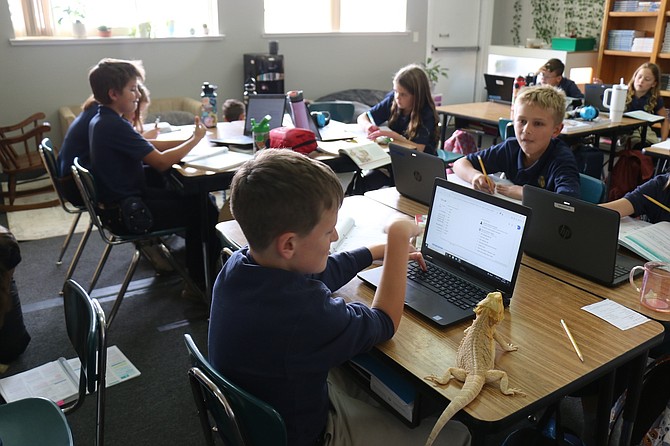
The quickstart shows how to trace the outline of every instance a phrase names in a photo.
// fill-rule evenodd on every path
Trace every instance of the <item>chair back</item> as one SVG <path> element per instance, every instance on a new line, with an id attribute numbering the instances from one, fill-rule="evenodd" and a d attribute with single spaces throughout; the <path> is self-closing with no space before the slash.
<path id="1" fill-rule="evenodd" d="M 92 223 L 96 226 L 101 236 L 106 243 L 114 243 L 113 236 L 106 229 L 99 215 L 98 210 L 99 202 L 98 204 L 97 192 L 94 178 L 90 171 L 81 165 L 77 156 L 74 160 L 72 168 L 72 175 L 79 190 Z"/>
<path id="2" fill-rule="evenodd" d="M 595 204 L 602 203 L 605 198 L 606 192 L 606 184 L 601 180 L 585 174 L 583 173 L 579 173 L 580 181 L 581 199 Z"/>
<path id="3" fill-rule="evenodd" d="M 40 397 L 31 397 L 0 405 L 0 439 L 6 446 L 15 445 L 48 446 L 72 446 L 74 443 L 71 430 L 61 409 L 51 400 Z"/>
<path id="4" fill-rule="evenodd" d="M 45 114 L 40 112 L 34 114 L 20 122 L 9 126 L 0 127 L 0 163 L 4 170 L 31 170 L 31 168 L 41 168 L 42 163 L 37 149 L 45 134 L 49 132 L 51 128 L 49 122 L 39 122 L 45 118 Z"/>
<path id="5" fill-rule="evenodd" d="M 82 212 L 82 209 L 70 207 L 68 200 L 64 198 L 61 190 L 56 156 L 52 141 L 48 138 L 43 138 L 39 146 L 39 153 L 53 187 L 56 191 L 59 202 L 64 210 L 69 213 L 77 213 Z"/>
<path id="6" fill-rule="evenodd" d="M 351 123 L 355 122 L 355 107 L 352 101 L 325 101 L 323 102 L 316 102 L 310 103 L 308 107 L 310 112 L 315 111 L 326 111 L 330 113 L 330 116 L 333 120 L 345 123 Z"/>
<path id="7" fill-rule="evenodd" d="M 499 118 L 498 126 L 499 132 L 500 137 L 504 140 L 510 137 L 514 136 L 513 120 L 504 118 Z"/>
<path id="8" fill-rule="evenodd" d="M 237 386 L 216 371 L 202 355 L 189 334 L 185 334 L 184 338 L 189 353 L 192 366 L 188 373 L 204 433 L 208 445 L 214 445 L 212 434 L 212 427 L 209 422 L 208 413 L 212 416 L 218 432 L 225 444 L 233 446 L 265 445 L 270 444 L 280 446 L 287 444 L 285 424 L 279 413 L 270 406 Z"/>
<path id="9" fill-rule="evenodd" d="M 103 445 L 104 404 L 106 381 L 106 360 L 107 356 L 105 327 L 106 327 L 105 315 L 98 301 L 91 298 L 85 290 L 74 280 L 68 279 L 63 287 L 64 310 L 67 333 L 81 363 L 78 399 L 72 405 L 65 408 L 64 412 L 69 413 L 80 407 L 84 400 L 87 392 L 92 393 L 97 391 L 97 426 L 96 445 Z"/>

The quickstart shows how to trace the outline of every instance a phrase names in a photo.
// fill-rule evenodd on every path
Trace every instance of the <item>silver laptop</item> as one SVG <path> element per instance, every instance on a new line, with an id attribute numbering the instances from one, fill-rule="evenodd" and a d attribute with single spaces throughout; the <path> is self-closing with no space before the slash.
<path id="1" fill-rule="evenodd" d="M 474 317 L 473 307 L 491 291 L 500 291 L 507 305 L 514 289 L 523 253 L 523 243 L 531 212 L 527 207 L 438 178 L 434 182 L 432 199 L 422 244 L 421 251 L 428 265 L 428 271 L 423 273 L 413 261 L 409 266 L 405 304 L 441 326 L 448 326 Z M 375 288 L 379 284 L 383 267 L 359 272 L 358 277 Z"/>
<path id="2" fill-rule="evenodd" d="M 426 205 L 430 203 L 433 190 L 433 185 L 435 177 L 446 179 L 446 167 L 444 161 L 438 157 L 415 150 L 409 149 L 391 141 L 389 145 L 389 152 L 396 188 L 398 192 L 402 195 Z"/>
<path id="3" fill-rule="evenodd" d="M 562 195 L 532 186 L 526 185 L 523 192 L 523 204 L 533 210 L 533 221 L 530 226 L 525 249 L 527 254 L 586 278 L 607 286 L 613 286 L 628 281 L 630 270 L 641 263 L 634 258 L 618 253 L 618 237 L 620 218 L 618 212 L 585 201 Z"/>
<path id="4" fill-rule="evenodd" d="M 610 110 L 603 105 L 603 97 L 605 89 L 612 87 L 612 84 L 585 84 L 584 89 L 585 87 L 584 105 L 588 106 L 592 106 L 598 110 L 602 112 L 608 113 Z"/>

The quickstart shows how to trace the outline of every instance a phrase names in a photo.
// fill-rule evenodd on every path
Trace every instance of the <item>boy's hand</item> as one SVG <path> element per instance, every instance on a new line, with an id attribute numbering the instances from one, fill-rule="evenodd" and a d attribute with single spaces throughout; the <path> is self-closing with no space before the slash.
<path id="1" fill-rule="evenodd" d="M 205 136 L 206 132 L 206 127 L 202 124 L 199 116 L 196 116 L 194 121 L 195 127 L 193 135 L 193 138 L 198 141 L 200 140 Z"/>
<path id="2" fill-rule="evenodd" d="M 495 192 L 495 185 L 493 181 L 486 175 L 482 173 L 478 173 L 473 177 L 472 181 L 472 185 L 475 190 L 477 190 L 492 194 Z"/>
<path id="3" fill-rule="evenodd" d="M 156 139 L 159 133 L 159 129 L 157 128 L 154 128 L 147 130 L 142 133 L 143 137 L 148 140 L 152 140 Z"/>
<path id="4" fill-rule="evenodd" d="M 501 194 L 515 199 L 521 200 L 523 192 L 523 187 L 518 185 L 510 185 L 496 184 L 496 191 Z"/>
<path id="5" fill-rule="evenodd" d="M 419 264 L 420 268 L 424 271 L 427 271 L 427 266 L 421 252 L 415 250 L 415 251 L 410 252 L 409 257 L 410 260 L 415 261 Z"/>

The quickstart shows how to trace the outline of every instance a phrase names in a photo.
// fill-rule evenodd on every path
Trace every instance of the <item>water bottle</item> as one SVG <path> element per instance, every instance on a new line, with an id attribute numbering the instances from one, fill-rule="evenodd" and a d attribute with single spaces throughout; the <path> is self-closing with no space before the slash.
<path id="1" fill-rule="evenodd" d="M 612 122 L 621 122 L 623 116 L 628 87 L 624 83 L 624 79 L 620 78 L 620 84 L 613 85 L 612 88 L 608 88 L 604 90 L 603 99 L 603 105 L 610 110 L 610 118 Z"/>
<path id="2" fill-rule="evenodd" d="M 308 117 L 306 104 L 304 103 L 302 90 L 293 91 L 289 91 L 287 94 L 289 98 L 294 121 L 294 124 L 296 128 L 310 129 L 309 122 L 309 117 Z"/>
<path id="3" fill-rule="evenodd" d="M 269 123 L 271 119 L 271 115 L 266 115 L 260 122 L 256 122 L 256 120 L 252 117 L 250 121 L 252 131 L 253 145 L 253 154 L 256 154 L 257 152 L 266 148 L 269 146 Z"/>
<path id="4" fill-rule="evenodd" d="M 513 119 L 514 107 L 515 100 L 521 88 L 525 86 L 526 84 L 525 78 L 522 76 L 518 76 L 514 81 L 513 85 L 512 100 L 511 105 L 510 118 Z"/>
<path id="5" fill-rule="evenodd" d="M 217 86 L 212 85 L 208 82 L 204 82 L 202 86 L 201 99 L 201 121 L 206 128 L 215 128 L 217 125 L 217 94 L 216 92 Z"/>

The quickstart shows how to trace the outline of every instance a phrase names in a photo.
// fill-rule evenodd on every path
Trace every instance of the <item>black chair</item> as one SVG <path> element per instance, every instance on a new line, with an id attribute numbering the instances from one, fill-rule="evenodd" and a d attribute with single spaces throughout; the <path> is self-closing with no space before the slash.
<path id="1" fill-rule="evenodd" d="M 57 261 L 57 265 L 61 264 L 64 255 L 68 247 L 82 214 L 86 212 L 85 206 L 76 206 L 69 202 L 63 195 L 60 187 L 56 155 L 52 142 L 49 138 L 44 138 L 39 147 L 39 152 L 53 186 L 57 193 L 58 200 L 65 212 L 74 215 L 69 231 L 64 241 Z M 71 262 L 65 277 L 65 281 L 72 277 L 79 259 L 89 237 L 92 229 L 92 223 L 90 221 L 80 241 L 79 246 Z"/>
<path id="2" fill-rule="evenodd" d="M 333 120 L 345 123 L 355 123 L 355 107 L 352 101 L 325 101 L 323 102 L 313 102 L 309 104 L 308 108 L 310 112 L 317 111 L 326 111 L 330 113 L 330 116 Z"/>
<path id="3" fill-rule="evenodd" d="M 214 446 L 213 432 L 217 431 L 226 446 L 258 446 L 262 445 L 285 446 L 287 442 L 285 425 L 279 413 L 270 406 L 242 389 L 217 372 L 212 367 L 200 352 L 189 334 L 183 334 L 189 354 L 192 367 L 188 371 L 190 382 L 207 445 Z M 210 422 L 210 414 L 214 422 L 214 427 Z"/>
<path id="4" fill-rule="evenodd" d="M 74 442 L 70 428 L 62 411 L 54 402 L 45 398 L 28 398 L 0 405 L 0 439 L 4 446 L 22 445 L 41 446 L 73 446 Z"/>
<path id="5" fill-rule="evenodd" d="M 72 168 L 73 176 L 85 203 L 91 221 L 97 229 L 106 245 L 100 260 L 97 266 L 89 288 L 89 294 L 94 288 L 113 246 L 129 243 L 134 244 L 135 250 L 122 284 L 107 320 L 107 328 L 110 327 L 121 304 L 126 291 L 139 262 L 140 257 L 145 247 L 157 246 L 162 254 L 172 267 L 177 271 L 192 290 L 199 290 L 182 266 L 176 262 L 170 251 L 163 242 L 162 237 L 185 232 L 185 228 L 181 227 L 152 231 L 139 235 L 117 235 L 103 223 L 98 213 L 99 206 L 94 178 L 89 170 L 80 165 L 77 157 Z"/>
<path id="6" fill-rule="evenodd" d="M 68 336 L 76 352 L 81 364 L 79 382 L 79 391 L 77 399 L 62 409 L 67 415 L 82 406 L 87 393 L 97 392 L 96 419 L 96 446 L 102 446 L 104 442 L 104 411 L 106 380 L 106 328 L 105 315 L 98 301 L 90 298 L 87 292 L 77 283 L 71 279 L 65 282 L 63 293 L 65 319 Z"/>

